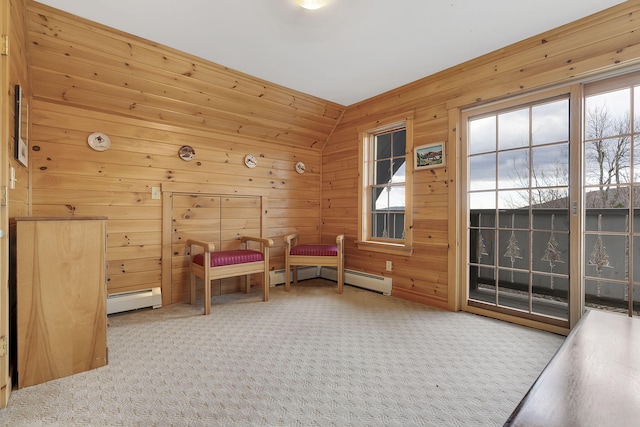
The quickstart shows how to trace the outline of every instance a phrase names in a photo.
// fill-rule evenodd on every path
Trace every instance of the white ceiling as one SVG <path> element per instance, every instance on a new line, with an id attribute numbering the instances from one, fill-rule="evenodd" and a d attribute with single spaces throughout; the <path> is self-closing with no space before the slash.
<path id="1" fill-rule="evenodd" d="M 623 2 L 619 0 L 334 0 L 325 8 L 313 11 L 302 9 L 291 0 L 38 0 L 42 3 L 185 52 L 274 83 L 347 106 L 435 73 L 484 54 Z"/>

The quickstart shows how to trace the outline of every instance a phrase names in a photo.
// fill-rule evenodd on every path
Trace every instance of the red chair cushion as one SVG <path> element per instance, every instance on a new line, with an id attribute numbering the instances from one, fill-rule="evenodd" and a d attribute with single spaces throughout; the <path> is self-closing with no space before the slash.
<path id="1" fill-rule="evenodd" d="M 313 256 L 338 256 L 338 247 L 334 245 L 296 245 L 291 250 L 290 255 Z"/>
<path id="2" fill-rule="evenodd" d="M 264 259 L 263 254 L 258 251 L 246 249 L 239 250 L 234 250 L 215 252 L 211 252 L 211 267 L 240 264 L 252 262 L 263 261 Z M 202 266 L 204 262 L 204 254 L 201 253 L 194 256 L 194 263 Z"/>

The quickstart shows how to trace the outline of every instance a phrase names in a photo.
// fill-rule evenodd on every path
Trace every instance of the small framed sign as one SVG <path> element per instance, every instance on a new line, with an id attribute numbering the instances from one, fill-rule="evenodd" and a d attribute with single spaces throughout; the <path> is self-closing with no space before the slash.
<path id="1" fill-rule="evenodd" d="M 445 148 L 445 142 L 439 142 L 431 144 L 416 147 L 414 151 L 414 169 L 418 170 L 442 167 L 446 165 Z"/>

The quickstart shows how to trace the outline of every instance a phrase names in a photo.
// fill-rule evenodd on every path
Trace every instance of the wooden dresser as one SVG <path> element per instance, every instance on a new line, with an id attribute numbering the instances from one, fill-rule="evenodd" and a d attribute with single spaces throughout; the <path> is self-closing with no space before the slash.
<path id="1" fill-rule="evenodd" d="M 106 328 L 106 217 L 76 218 L 46 218 L 26 217 L 16 219 L 17 305 L 17 362 L 18 388 L 25 387 L 107 365 Z"/>

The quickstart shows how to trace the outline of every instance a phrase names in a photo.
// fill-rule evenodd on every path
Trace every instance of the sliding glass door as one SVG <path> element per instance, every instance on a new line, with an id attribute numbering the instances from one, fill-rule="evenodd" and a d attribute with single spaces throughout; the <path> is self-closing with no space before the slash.
<path id="1" fill-rule="evenodd" d="M 569 320 L 569 291 L 571 214 L 570 189 L 570 94 L 534 97 L 465 113 L 466 133 L 466 155 L 467 271 L 467 288 L 466 297 L 468 305 L 565 327 Z"/>
<path id="2" fill-rule="evenodd" d="M 584 213 L 584 289 L 586 306 L 634 315 L 640 315 L 640 74 L 636 73 L 585 85 L 583 126 L 584 142 L 584 185 L 583 189 Z"/>
<path id="3" fill-rule="evenodd" d="M 462 202 L 467 236 L 463 244 L 466 259 L 464 307 L 516 317 L 561 327 L 569 327 L 577 322 L 584 307 L 614 311 L 633 316 L 640 315 L 640 72 L 507 101 L 463 112 L 462 153 L 466 163 L 462 169 L 466 197 Z"/>

